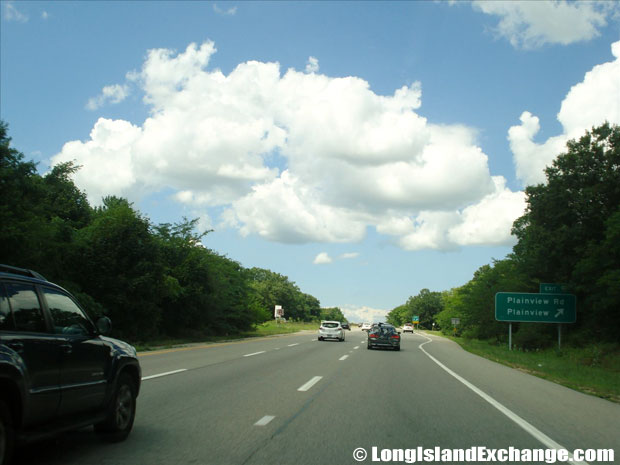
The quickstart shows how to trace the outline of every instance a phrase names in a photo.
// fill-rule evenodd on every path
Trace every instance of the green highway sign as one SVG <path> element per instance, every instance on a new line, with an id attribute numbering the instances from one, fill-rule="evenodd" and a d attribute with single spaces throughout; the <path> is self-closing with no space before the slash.
<path id="1" fill-rule="evenodd" d="M 539 292 L 542 293 L 560 294 L 564 294 L 569 292 L 569 285 L 561 283 L 540 283 L 539 288 Z"/>
<path id="2" fill-rule="evenodd" d="M 412 322 L 419 322 L 419 316 L 413 316 L 412 318 Z"/>
<path id="3" fill-rule="evenodd" d="M 499 321 L 514 322 L 562 323 L 574 323 L 576 320 L 576 295 L 558 293 L 548 294 L 499 292 L 495 295 L 495 319 Z"/>

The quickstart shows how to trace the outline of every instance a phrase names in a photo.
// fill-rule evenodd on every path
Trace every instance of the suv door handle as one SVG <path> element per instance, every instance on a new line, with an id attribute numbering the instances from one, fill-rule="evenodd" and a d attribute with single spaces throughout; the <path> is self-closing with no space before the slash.
<path id="1" fill-rule="evenodd" d="M 7 345 L 17 352 L 22 352 L 24 347 L 23 343 L 19 342 L 8 342 Z"/>
<path id="2" fill-rule="evenodd" d="M 64 353 L 68 354 L 72 353 L 72 345 L 70 344 L 61 344 L 60 347 L 63 351 Z"/>

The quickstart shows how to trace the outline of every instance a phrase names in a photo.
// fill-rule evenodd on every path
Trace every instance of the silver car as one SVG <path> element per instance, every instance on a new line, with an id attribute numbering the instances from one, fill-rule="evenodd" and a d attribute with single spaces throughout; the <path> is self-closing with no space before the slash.
<path id="1" fill-rule="evenodd" d="M 339 321 L 322 321 L 319 329 L 318 338 L 319 341 L 322 341 L 326 339 L 336 339 L 340 341 L 345 341 L 345 332 L 341 325 Z"/>

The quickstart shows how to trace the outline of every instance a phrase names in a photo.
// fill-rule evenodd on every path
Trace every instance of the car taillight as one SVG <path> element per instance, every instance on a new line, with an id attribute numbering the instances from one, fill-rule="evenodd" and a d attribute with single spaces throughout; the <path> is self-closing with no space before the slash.
<path id="1" fill-rule="evenodd" d="M 396 334 L 394 335 L 392 335 L 391 338 L 396 339 L 400 339 L 400 335 Z"/>
<path id="2" fill-rule="evenodd" d="M 372 338 L 377 338 L 377 335 L 375 334 L 370 334 L 369 337 Z"/>

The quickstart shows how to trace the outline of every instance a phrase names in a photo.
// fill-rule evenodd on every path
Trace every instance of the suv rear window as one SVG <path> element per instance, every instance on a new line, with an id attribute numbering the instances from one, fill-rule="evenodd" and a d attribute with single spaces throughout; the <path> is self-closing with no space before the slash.
<path id="1" fill-rule="evenodd" d="M 0 282 L 0 330 L 14 330 L 14 322 L 11 314 L 7 296 L 3 285 Z"/>
<path id="2" fill-rule="evenodd" d="M 18 283 L 6 283 L 6 289 L 12 310 L 16 330 L 27 332 L 46 332 L 46 326 L 39 300 L 33 285 Z"/>

